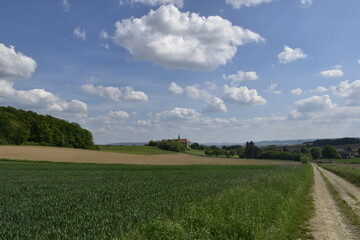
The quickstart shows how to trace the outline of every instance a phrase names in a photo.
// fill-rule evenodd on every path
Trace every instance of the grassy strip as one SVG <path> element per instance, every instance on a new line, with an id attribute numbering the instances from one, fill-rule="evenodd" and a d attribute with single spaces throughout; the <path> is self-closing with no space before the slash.
<path id="1" fill-rule="evenodd" d="M 351 158 L 349 159 L 332 159 L 332 162 L 337 163 L 346 163 L 355 164 L 359 164 L 360 162 L 360 158 Z"/>
<path id="2" fill-rule="evenodd" d="M 322 177 L 325 182 L 326 186 L 334 200 L 335 200 L 336 204 L 348 220 L 350 224 L 354 226 L 359 233 L 360 231 L 360 219 L 359 217 L 341 196 L 336 189 L 330 182 L 324 174 L 320 171 L 320 173 Z"/>
<path id="3" fill-rule="evenodd" d="M 157 148 L 159 147 L 147 146 L 113 146 L 103 145 L 99 145 L 100 151 L 104 151 L 113 152 L 130 154 L 145 155 L 152 155 L 171 154 L 176 154 L 176 152 L 171 151 L 167 151 Z"/>
<path id="4" fill-rule="evenodd" d="M 347 180 L 357 186 L 360 187 L 360 169 L 353 168 L 351 167 L 341 166 L 337 166 L 322 164 L 321 167 L 332 172 L 341 177 Z"/>
<path id="5" fill-rule="evenodd" d="M 175 215 L 171 218 L 159 219 L 153 220 L 147 223 L 119 238 L 123 240 L 132 239 L 170 239 L 174 240 L 181 239 L 299 239 L 311 239 L 309 226 L 306 222 L 313 213 L 314 207 L 312 203 L 311 190 L 313 183 L 313 173 L 310 166 L 301 166 L 293 167 L 285 167 L 261 175 L 257 175 L 249 179 L 245 179 L 241 186 L 233 187 L 227 190 L 215 197 L 205 199 L 204 201 L 191 204 L 182 212 Z"/>

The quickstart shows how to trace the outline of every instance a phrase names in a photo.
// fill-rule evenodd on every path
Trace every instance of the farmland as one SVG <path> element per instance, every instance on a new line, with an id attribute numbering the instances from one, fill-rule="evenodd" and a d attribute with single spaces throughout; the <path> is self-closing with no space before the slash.
<path id="1" fill-rule="evenodd" d="M 156 147 L 150 146 L 117 146 L 103 145 L 99 145 L 99 149 L 102 151 L 113 152 L 129 154 L 146 155 L 152 155 L 171 154 L 176 154 L 176 152 L 162 150 Z"/>
<path id="2" fill-rule="evenodd" d="M 2 184 L 0 191 L 0 239 L 214 239 L 297 239 L 300 235 L 309 210 L 310 189 L 312 185 L 312 174 L 311 167 L 307 165 L 259 166 L 150 166 L 31 162 L 2 160 L 0 164 L 0 180 Z"/>

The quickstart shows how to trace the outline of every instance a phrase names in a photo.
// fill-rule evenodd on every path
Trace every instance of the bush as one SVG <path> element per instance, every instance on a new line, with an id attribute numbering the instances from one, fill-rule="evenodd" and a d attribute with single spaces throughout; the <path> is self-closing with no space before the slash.
<path id="1" fill-rule="evenodd" d="M 300 161 L 302 164 L 306 164 L 310 162 L 311 162 L 312 159 L 310 155 L 306 154 L 305 154 L 300 157 Z"/>
<path id="2" fill-rule="evenodd" d="M 185 145 L 176 141 L 166 140 L 162 140 L 160 141 L 150 141 L 148 145 L 151 146 L 156 146 L 161 149 L 163 150 L 179 152 L 185 152 L 186 148 Z"/>

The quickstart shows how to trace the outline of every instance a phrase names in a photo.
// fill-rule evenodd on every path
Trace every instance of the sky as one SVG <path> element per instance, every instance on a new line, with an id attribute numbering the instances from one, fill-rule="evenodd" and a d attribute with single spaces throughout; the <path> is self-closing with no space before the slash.
<path id="1" fill-rule="evenodd" d="M 51 115 L 79 124 L 93 133 L 95 143 L 102 144 L 117 142 L 142 142 L 181 137 L 200 143 L 215 142 L 241 143 L 248 141 L 351 137 L 359 137 L 360 124 L 360 1 L 356 0 L 110 0 L 51 0 L 2 0 L 0 10 L 0 104 Z"/>

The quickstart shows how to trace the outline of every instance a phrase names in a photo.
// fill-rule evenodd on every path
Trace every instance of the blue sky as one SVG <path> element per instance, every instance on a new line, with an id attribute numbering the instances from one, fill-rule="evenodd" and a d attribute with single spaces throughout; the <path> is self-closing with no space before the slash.
<path id="1" fill-rule="evenodd" d="M 356 136 L 360 125 L 360 17 L 358 13 L 360 2 L 356 0 L 190 0 L 91 0 L 87 1 L 71 0 L 38 0 L 32 1 L 6 0 L 1 2 L 0 15 L 0 105 L 20 108 L 54 116 L 77 122 L 92 132 L 96 143 L 105 143 L 127 141 L 144 141 L 175 137 L 179 134 L 196 142 L 242 142 L 250 140 L 278 140 Z"/>

